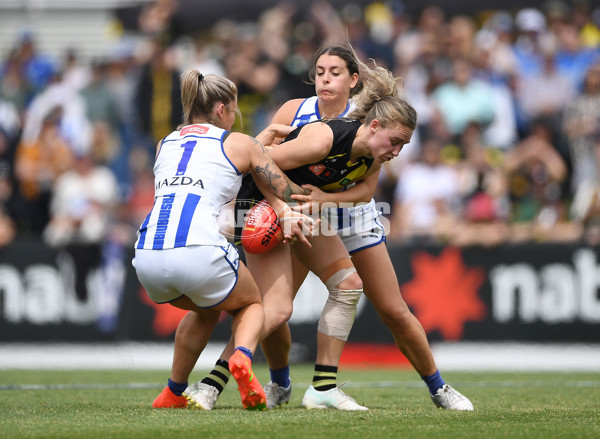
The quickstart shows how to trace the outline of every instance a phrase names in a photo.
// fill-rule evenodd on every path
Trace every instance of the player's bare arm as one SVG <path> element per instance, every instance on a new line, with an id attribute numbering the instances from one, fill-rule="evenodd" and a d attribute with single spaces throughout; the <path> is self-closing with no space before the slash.
<path id="1" fill-rule="evenodd" d="M 304 194 L 309 192 L 291 181 L 276 165 L 262 143 L 251 137 L 249 138 L 254 145 L 256 151 L 255 156 L 252 160 L 252 166 L 250 170 L 253 176 L 258 176 L 266 185 L 268 190 L 272 192 L 286 202 L 294 202 L 291 196 L 294 194 Z"/>
<path id="2" fill-rule="evenodd" d="M 294 128 L 288 125 L 280 124 L 276 123 L 272 123 L 254 138 L 266 146 L 271 145 L 276 145 L 280 143 L 282 139 L 286 137 Z"/>
<path id="3" fill-rule="evenodd" d="M 333 133 L 330 127 L 324 123 L 314 123 L 303 126 L 297 138 L 286 142 L 270 151 L 271 156 L 275 162 L 281 169 L 286 170 L 297 168 L 308 163 L 315 163 L 325 158 L 331 149 L 333 141 Z"/>

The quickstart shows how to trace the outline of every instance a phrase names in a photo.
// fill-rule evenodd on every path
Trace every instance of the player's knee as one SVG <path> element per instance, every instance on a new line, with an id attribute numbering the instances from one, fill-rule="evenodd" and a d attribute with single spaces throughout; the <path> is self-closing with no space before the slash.
<path id="1" fill-rule="evenodd" d="M 363 288 L 363 284 L 361 279 L 358 274 L 355 272 L 341 282 L 336 285 L 336 287 L 342 290 L 359 290 Z"/>
<path id="2" fill-rule="evenodd" d="M 270 310 L 267 315 L 265 321 L 265 329 L 267 333 L 269 333 L 281 325 L 285 323 L 290 319 L 292 314 L 293 308 L 292 303 L 288 304 L 282 304 L 274 310 Z"/>
<path id="3" fill-rule="evenodd" d="M 218 322 L 218 320 L 220 313 L 205 313 L 189 312 L 180 322 L 175 334 L 175 339 L 177 343 L 187 346 L 193 345 L 193 348 L 203 349 L 204 345 L 198 345 L 199 340 L 204 341 L 204 337 L 200 334 L 210 334 Z"/>
<path id="4" fill-rule="evenodd" d="M 411 328 L 412 323 L 415 318 L 412 314 L 407 306 L 391 306 L 384 309 L 378 309 L 377 311 L 381 320 L 393 333 L 404 332 Z"/>
<path id="5" fill-rule="evenodd" d="M 318 326 L 318 330 L 324 334 L 341 340 L 346 341 L 350 332 L 355 316 L 358 303 L 362 293 L 362 289 L 354 290 L 344 290 L 333 287 L 328 287 L 329 292 L 329 296 L 321 315 Z"/>
<path id="6" fill-rule="evenodd" d="M 318 275 L 322 281 L 330 291 L 334 288 L 348 290 L 353 290 L 362 289 L 362 282 L 356 271 L 356 270 L 349 257 L 345 257 L 333 262 L 324 270 Z"/>
<path id="7" fill-rule="evenodd" d="M 275 319 L 274 322 L 274 327 L 272 328 L 276 328 L 285 323 L 291 318 L 292 312 L 292 307 L 288 307 L 290 308 L 281 309 L 279 313 L 277 314 Z"/>
<path id="8" fill-rule="evenodd" d="M 187 313 L 179 323 L 178 331 L 182 331 L 194 333 L 210 330 L 217 324 L 220 316 L 220 312 L 210 312 L 202 311 L 200 312 L 192 311 Z"/>

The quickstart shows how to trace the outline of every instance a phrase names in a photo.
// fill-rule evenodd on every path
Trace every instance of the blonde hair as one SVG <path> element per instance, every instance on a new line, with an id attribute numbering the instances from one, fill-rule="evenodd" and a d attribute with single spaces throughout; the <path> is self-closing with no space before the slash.
<path id="1" fill-rule="evenodd" d="M 395 124 L 401 124 L 415 131 L 417 124 L 417 114 L 415 109 L 404 99 L 399 96 L 397 82 L 403 78 L 395 78 L 389 70 L 376 65 L 374 61 L 372 68 L 359 60 L 359 75 L 363 83 L 363 88 L 360 93 L 352 98 L 355 108 L 347 117 L 358 120 L 368 125 L 375 119 L 379 120 L 383 128 Z"/>
<path id="2" fill-rule="evenodd" d="M 212 116 L 212 112 L 215 104 L 222 103 L 227 106 L 235 100 L 238 92 L 237 87 L 232 81 L 219 75 L 209 74 L 205 76 L 196 70 L 193 69 L 183 72 L 180 79 L 181 85 L 181 98 L 183 113 L 183 126 L 193 124 L 196 118 L 206 119 L 209 123 L 213 123 Z M 241 118 L 239 110 L 235 113 Z"/>

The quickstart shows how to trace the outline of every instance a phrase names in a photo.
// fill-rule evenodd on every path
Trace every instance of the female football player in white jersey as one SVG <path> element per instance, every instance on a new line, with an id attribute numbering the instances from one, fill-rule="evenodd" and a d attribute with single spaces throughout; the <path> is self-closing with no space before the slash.
<path id="1" fill-rule="evenodd" d="M 297 239 L 309 245 L 302 231 L 302 222 L 310 226 L 312 219 L 294 212 L 283 200 L 290 201 L 290 194 L 304 192 L 299 186 L 291 182 L 274 163 L 260 142 L 244 134 L 230 132 L 237 113 L 237 87 L 229 79 L 215 75 L 204 76 L 194 69 L 182 74 L 181 83 L 184 124 L 158 143 L 154 167 L 155 181 L 155 203 L 139 230 L 133 263 L 139 279 L 151 299 L 156 303 L 167 304 L 190 311 L 182 320 L 176 334 L 175 359 L 184 358 L 189 355 L 185 340 L 189 328 L 194 328 L 194 355 L 204 348 L 221 312 L 225 311 L 233 315 L 232 326 L 235 351 L 229 359 L 229 367 L 238 384 L 244 409 L 265 409 L 265 392 L 251 371 L 251 359 L 262 333 L 264 316 L 260 292 L 248 269 L 239 260 L 238 251 L 220 234 L 217 218 L 220 208 L 235 197 L 241 184 L 243 174 L 249 171 L 282 221 L 292 226 L 286 240 Z M 178 368 L 175 363 L 167 386 L 155 402 L 155 407 L 186 406 L 186 399 L 182 394 L 187 385 L 187 376 L 178 375 Z"/>
<path id="2" fill-rule="evenodd" d="M 458 410 L 473 410 L 469 400 L 444 382 L 435 363 L 425 332 L 402 298 L 395 272 L 385 245 L 385 231 L 379 220 L 373 197 L 378 180 L 379 169 L 344 192 L 324 192 L 315 185 L 303 186 L 311 190 L 311 195 L 292 197 L 307 203 L 343 203 L 362 204 L 356 209 L 327 209 L 325 213 L 333 227 L 338 228 L 338 233 L 352 257 L 352 261 L 364 285 L 364 292 L 392 334 L 398 347 L 425 382 L 435 406 Z M 360 62 L 350 44 L 339 44 L 325 47 L 316 52 L 313 58 L 311 77 L 315 85 L 316 95 L 310 98 L 289 100 L 275 115 L 272 122 L 295 126 L 321 119 L 349 116 L 360 120 L 374 103 L 363 101 L 376 100 L 383 94 L 360 93 L 364 85 L 373 83 L 369 68 Z M 291 334 L 285 318 L 283 323 L 260 343 L 267 359 L 271 373 L 271 381 L 265 387 L 269 408 L 290 401 L 291 383 L 289 376 L 289 353 L 291 346 Z M 312 386 L 307 391 L 303 400 L 305 406 L 322 406 L 339 409 L 356 409 L 355 405 L 348 402 L 344 393 L 337 390 L 335 383 L 339 356 L 324 357 L 323 353 L 332 342 L 330 337 L 318 332 L 319 350 Z M 258 275 L 252 256 L 247 262 L 256 279 L 262 294 L 266 312 L 290 317 L 293 298 L 284 300 L 281 290 L 291 284 L 276 283 L 267 276 Z M 212 407 L 227 380 L 226 374 L 222 374 L 224 362 L 220 360 L 208 376 L 187 390 L 208 410 Z M 292 291 L 295 295 L 306 276 L 308 270 L 295 260 Z M 276 252 L 260 258 L 260 265 L 270 263 L 276 266 Z M 396 88 L 388 84 L 388 93 L 393 93 Z M 354 103 L 349 99 L 356 96 Z M 361 107 L 353 114 L 355 107 Z"/>

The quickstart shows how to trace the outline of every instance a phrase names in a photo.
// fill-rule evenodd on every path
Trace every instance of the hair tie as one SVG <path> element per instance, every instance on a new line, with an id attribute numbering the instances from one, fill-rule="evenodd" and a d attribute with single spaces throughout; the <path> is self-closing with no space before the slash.
<path id="1" fill-rule="evenodd" d="M 198 82 L 200 83 L 204 78 L 204 76 L 200 73 L 198 77 Z"/>

